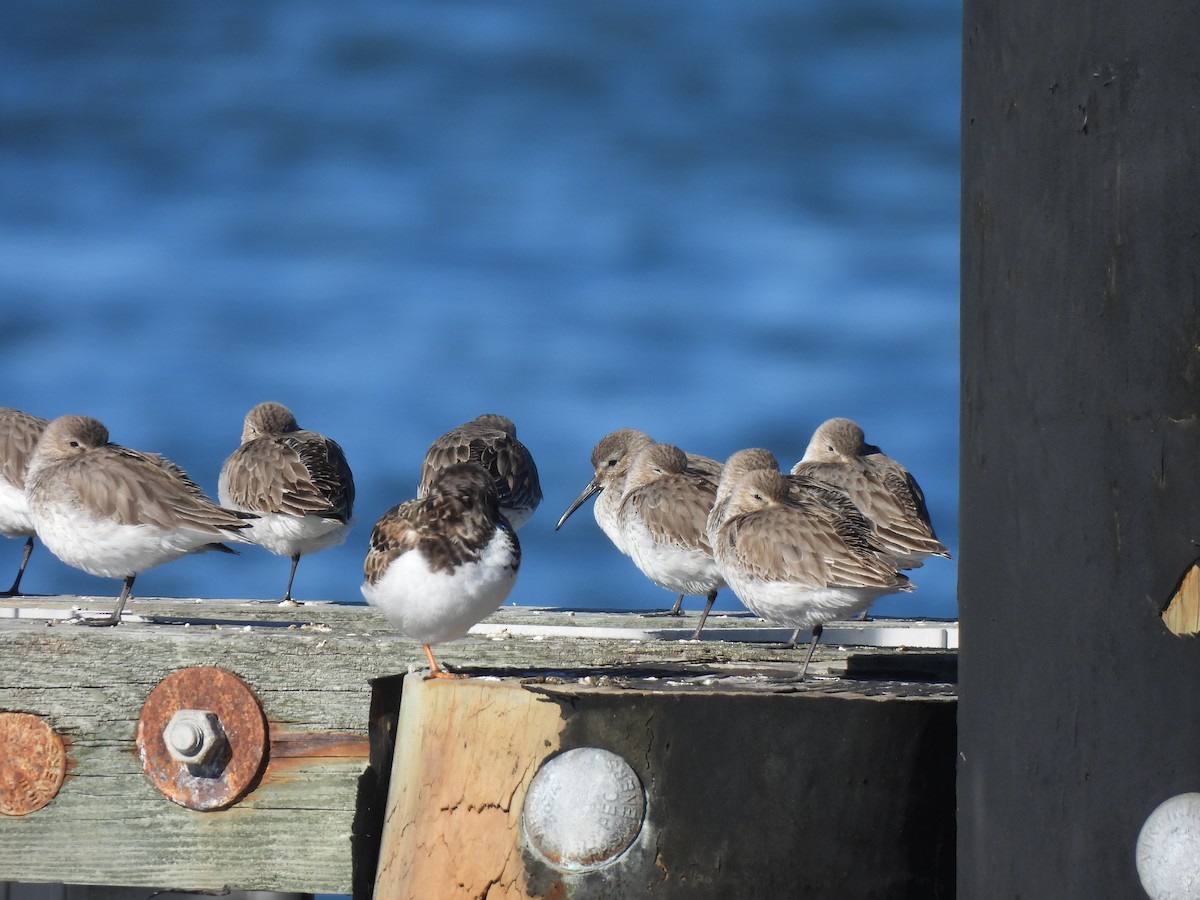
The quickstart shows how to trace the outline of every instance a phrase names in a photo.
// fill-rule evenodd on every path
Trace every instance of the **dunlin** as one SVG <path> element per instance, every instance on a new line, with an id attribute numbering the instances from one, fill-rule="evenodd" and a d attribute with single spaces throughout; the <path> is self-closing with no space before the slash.
<path id="1" fill-rule="evenodd" d="M 706 521 L 716 495 L 716 485 L 707 478 L 689 471 L 687 458 L 683 451 L 674 445 L 652 442 L 635 453 L 626 476 L 623 495 L 616 516 L 626 551 L 639 569 L 655 584 L 681 594 L 705 595 L 706 604 L 694 635 L 698 640 L 719 589 L 726 584 L 715 563 L 706 532 Z"/>
<path id="2" fill-rule="evenodd" d="M 712 509 L 705 525 L 711 546 L 718 525 L 723 518 L 734 486 L 743 476 L 752 471 L 780 472 L 778 461 L 774 454 L 763 448 L 750 448 L 735 452 L 725 461 Z M 830 508 L 830 512 L 848 520 L 847 524 L 869 534 L 872 527 L 844 490 L 806 476 L 792 474 L 783 476 L 789 491 L 789 498 L 798 502 L 813 502 Z M 883 550 L 876 542 L 871 541 L 873 549 L 878 552 Z"/>
<path id="3" fill-rule="evenodd" d="M 829 508 L 830 513 L 842 520 L 843 530 L 850 530 L 857 534 L 859 540 L 868 541 L 871 552 L 882 553 L 882 549 L 871 537 L 872 527 L 844 490 L 806 476 L 792 474 L 784 476 L 789 492 L 789 498 L 800 503 L 815 503 Z M 714 544 L 716 530 L 725 513 L 733 487 L 747 472 L 764 470 L 779 473 L 779 464 L 774 454 L 764 448 L 751 448 L 735 452 L 725 462 L 715 501 L 707 521 L 706 529 L 711 545 Z M 801 629 L 796 628 L 787 645 L 794 648 L 799 638 Z"/>
<path id="4" fill-rule="evenodd" d="M 832 418 L 821 424 L 814 433 L 802 459 L 794 465 L 791 472 L 842 488 L 874 526 L 877 538 L 884 550 L 896 558 L 903 569 L 919 568 L 927 556 L 951 557 L 948 550 L 936 537 L 928 513 L 923 493 L 915 479 L 901 464 L 883 454 L 879 448 L 865 443 L 863 430 L 857 423 L 845 418 Z"/>
<path id="5" fill-rule="evenodd" d="M 626 477 L 636 453 L 655 441 L 647 434 L 634 429 L 620 429 L 603 437 L 594 447 L 590 458 L 594 472 L 592 479 L 559 519 L 556 530 L 590 497 L 597 495 L 593 508 L 595 519 L 602 531 L 622 554 L 629 555 L 617 515 L 624 494 Z M 688 472 L 704 478 L 715 485 L 720 481 L 721 464 L 709 458 L 693 454 L 686 454 Z M 681 609 L 683 594 L 679 593 L 668 615 L 678 615 Z"/>
<path id="6" fill-rule="evenodd" d="M 423 462 L 417 497 L 426 497 L 437 473 L 456 463 L 475 462 L 492 476 L 498 494 L 500 509 L 514 529 L 520 529 L 530 518 L 543 498 L 536 465 L 530 452 L 517 438 L 516 426 L 509 418 L 494 414 L 484 414 L 442 435 L 430 445 Z"/>
<path id="7" fill-rule="evenodd" d="M 289 409 L 276 402 L 264 402 L 251 409 L 245 418 L 241 444 L 224 463 L 219 477 L 218 496 L 224 506 L 258 515 L 249 532 L 250 539 L 274 554 L 291 558 L 291 567 L 282 603 L 292 603 L 292 586 L 300 557 L 343 542 L 350 522 L 355 494 L 353 478 L 342 449 L 335 441 L 315 432 L 301 429 Z"/>
<path id="8" fill-rule="evenodd" d="M 499 607 L 513 586 L 520 563 L 520 546 L 514 530 L 502 512 L 492 475 L 476 463 L 456 463 L 434 475 L 425 496 L 396 505 L 381 517 L 371 533 L 361 590 L 368 602 L 380 609 L 392 625 L 404 635 L 421 643 L 431 666 L 431 677 L 457 677 L 439 668 L 430 646 L 464 636 L 472 626 Z"/>
<path id="9" fill-rule="evenodd" d="M 210 501 L 181 468 L 160 456 L 109 443 L 106 426 L 91 417 L 63 416 L 49 422 L 31 457 L 26 478 L 26 496 L 38 537 L 57 558 L 92 575 L 125 579 L 114 612 L 107 619 L 89 624 L 117 625 L 137 574 L 190 553 L 212 550 L 234 553 L 221 540 L 245 541 L 250 515 L 225 509 Z"/>
<path id="10" fill-rule="evenodd" d="M 617 518 L 617 513 L 622 497 L 626 476 L 633 458 L 637 451 L 654 441 L 648 434 L 634 429 L 622 429 L 604 436 L 594 447 L 591 456 L 594 474 L 592 479 L 562 515 L 556 525 L 555 530 L 560 529 L 567 519 L 585 502 L 594 495 L 598 495 L 593 506 L 595 520 L 603 532 L 622 554 L 628 555 Z"/>
<path id="11" fill-rule="evenodd" d="M 863 611 L 882 595 L 913 589 L 907 578 L 896 571 L 893 559 L 877 550 L 861 517 L 849 518 L 821 500 L 793 490 L 785 476 L 775 470 L 748 471 L 730 485 L 727 502 L 713 532 L 713 548 L 717 564 L 728 585 L 748 609 L 765 619 L 794 628 L 812 628 L 812 639 L 799 677 L 803 678 L 826 621 Z"/>
<path id="12" fill-rule="evenodd" d="M 13 584 L 2 596 L 13 596 L 19 593 L 21 580 L 33 549 L 35 532 L 25 495 L 26 472 L 28 461 L 39 438 L 47 425 L 47 420 L 10 408 L 0 408 L 0 533 L 9 538 L 22 537 L 26 538 L 21 562 Z"/>

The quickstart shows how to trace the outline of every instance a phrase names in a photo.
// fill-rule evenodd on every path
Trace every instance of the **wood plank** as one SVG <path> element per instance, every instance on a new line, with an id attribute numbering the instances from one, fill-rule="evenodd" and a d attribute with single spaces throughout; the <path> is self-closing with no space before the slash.
<path id="1" fill-rule="evenodd" d="M 387 677 L 425 666 L 419 646 L 397 635 L 375 611 L 367 606 L 315 603 L 289 609 L 247 601 L 136 600 L 130 612 L 147 618 L 111 630 L 65 623 L 77 603 L 102 611 L 110 608 L 110 598 L 37 598 L 0 601 L 0 631 L 0 711 L 29 712 L 43 717 L 67 742 L 68 774 L 61 792 L 46 808 L 25 817 L 0 817 L 0 880 L 154 886 L 214 890 L 224 888 L 349 893 L 355 888 L 354 859 L 372 875 L 383 799 L 370 786 L 385 786 L 389 756 L 386 722 L 395 716 L 396 687 Z M 768 627 L 748 617 L 716 619 L 710 641 L 665 640 L 652 635 L 691 631 L 695 621 L 664 623 L 635 614 L 569 613 L 506 607 L 489 620 L 501 633 L 473 635 L 439 649 L 440 660 L 476 673 L 642 670 L 705 672 L 794 670 L 803 654 L 769 642 L 721 641 L 720 632 Z M 135 744 L 136 722 L 146 697 L 159 681 L 179 668 L 217 666 L 237 674 L 254 690 L 271 724 L 272 758 L 260 784 L 244 800 L 221 812 L 197 812 L 176 805 L 157 792 L 143 772 Z M 843 671 L 872 659 L 884 667 L 897 660 L 934 670 L 953 664 L 953 652 L 875 648 L 846 652 L 831 645 L 819 651 L 816 671 Z M 532 623 L 550 627 L 544 634 L 517 633 Z M 623 637 L 630 630 L 649 633 L 651 639 Z M 60 621 L 34 617 L 41 612 L 60 615 Z M 385 684 L 393 699 L 379 699 Z"/>
<path id="2" fill-rule="evenodd" d="M 406 678 L 375 896 L 392 898 L 457 897 L 622 897 L 703 898 L 801 896 L 816 898 L 891 896 L 946 898 L 954 896 L 955 697 L 946 686 L 819 682 L 755 675 L 660 677 L 614 674 L 606 678 L 490 678 L 449 682 Z M 522 827 L 526 797 L 539 770 L 568 751 L 584 751 L 588 760 L 544 796 L 532 832 Z M 599 780 L 615 767 L 628 773 L 624 782 Z M 548 835 L 547 846 L 529 834 Z"/>

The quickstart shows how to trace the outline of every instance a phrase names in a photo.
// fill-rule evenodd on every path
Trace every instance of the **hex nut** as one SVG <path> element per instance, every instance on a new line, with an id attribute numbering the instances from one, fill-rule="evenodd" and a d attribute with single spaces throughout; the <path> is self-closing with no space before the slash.
<path id="1" fill-rule="evenodd" d="M 207 710 L 181 709 L 174 713 L 163 732 L 163 738 L 168 752 L 173 759 L 192 768 L 201 768 L 218 758 L 227 743 L 226 735 L 216 714 Z"/>

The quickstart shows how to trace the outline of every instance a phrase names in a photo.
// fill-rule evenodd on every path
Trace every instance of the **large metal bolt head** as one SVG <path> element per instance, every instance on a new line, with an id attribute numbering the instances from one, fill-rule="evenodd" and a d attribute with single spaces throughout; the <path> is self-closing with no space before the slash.
<path id="1" fill-rule="evenodd" d="M 1164 800 L 1144 822 L 1136 842 L 1136 866 L 1143 888 L 1152 900 L 1171 900 L 1200 896 L 1200 793 L 1183 793 Z"/>
<path id="2" fill-rule="evenodd" d="M 546 762 L 532 779 L 524 801 L 521 824 L 527 844 L 552 867 L 564 873 L 579 873 L 614 862 L 631 845 L 641 830 L 646 812 L 646 797 L 640 780 L 630 765 L 618 755 L 604 749 L 588 747 L 569 750 Z"/>
<path id="3" fill-rule="evenodd" d="M 163 732 L 164 741 L 170 756 L 178 762 L 193 767 L 202 767 L 217 759 L 226 745 L 226 737 L 216 713 L 205 710 L 181 709 L 174 713 Z"/>

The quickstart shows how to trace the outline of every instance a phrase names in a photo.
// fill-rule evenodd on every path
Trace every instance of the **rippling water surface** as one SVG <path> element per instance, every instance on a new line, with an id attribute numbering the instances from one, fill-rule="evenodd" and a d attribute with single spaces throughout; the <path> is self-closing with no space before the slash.
<path id="1" fill-rule="evenodd" d="M 922 481 L 940 537 L 956 549 L 959 11 L 953 0 L 752 0 L 736 3 L 614 0 L 588 4 L 517 0 L 425 4 L 282 2 L 243 4 L 18 0 L 7 9 L 0 97 L 0 402 L 44 416 L 83 412 L 105 421 L 115 442 L 165 453 L 214 495 L 220 462 L 237 446 L 245 411 L 266 398 L 289 404 L 302 424 L 339 440 L 357 476 L 356 523 L 345 545 L 301 560 L 297 596 L 356 601 L 369 528 L 386 508 L 413 495 L 424 450 L 439 433 L 486 410 L 510 415 L 540 464 L 546 502 L 521 535 L 526 557 L 512 600 L 526 604 L 659 608 L 671 601 L 610 546 L 585 509 L 556 534 L 553 523 L 590 477 L 589 450 L 604 433 L 626 425 L 718 459 L 743 446 L 766 446 L 790 466 L 822 419 L 846 414 Z M 251 547 L 236 558 L 212 554 L 168 564 L 138 577 L 138 594 L 269 598 L 283 593 L 288 561 Z M 879 613 L 954 616 L 955 563 L 935 559 L 913 575 L 918 591 L 878 602 Z M 70 570 L 39 550 L 24 584 L 31 591 L 116 594 L 119 585 Z M 17 566 L 20 544 L 0 545 L 0 567 Z M 717 609 L 740 608 L 725 590 Z"/>

